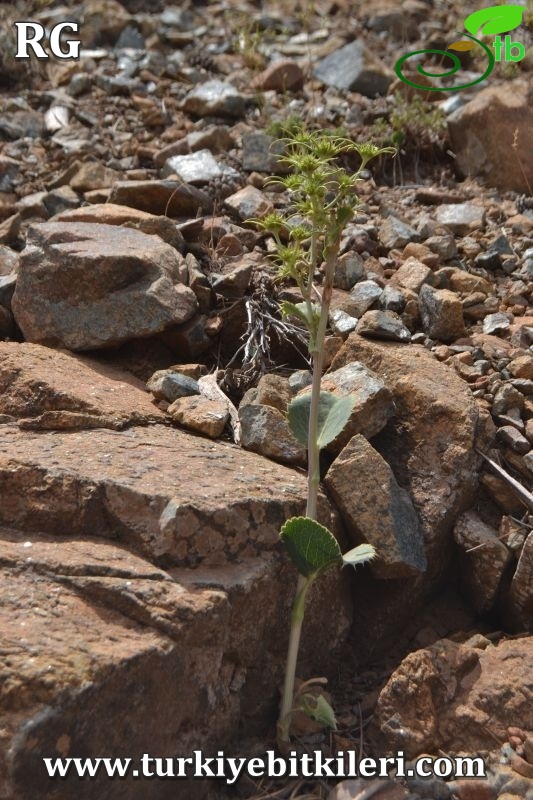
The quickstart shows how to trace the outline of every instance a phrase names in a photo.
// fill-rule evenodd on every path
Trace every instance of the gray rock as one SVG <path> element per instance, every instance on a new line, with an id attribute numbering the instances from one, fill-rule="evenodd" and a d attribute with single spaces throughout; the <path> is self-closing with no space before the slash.
<path id="1" fill-rule="evenodd" d="M 53 216 L 67 210 L 79 207 L 81 203 L 80 198 L 76 192 L 69 186 L 61 186 L 47 193 L 42 199 L 42 201 L 49 215 Z"/>
<path id="2" fill-rule="evenodd" d="M 419 308 L 424 331 L 430 338 L 445 342 L 450 342 L 464 335 L 465 331 L 462 303 L 456 294 L 446 289 L 435 289 L 426 283 L 421 289 L 419 296 Z"/>
<path id="3" fill-rule="evenodd" d="M 0 192 L 12 192 L 16 184 L 16 177 L 20 168 L 19 162 L 6 156 L 0 156 Z"/>
<path id="4" fill-rule="evenodd" d="M 43 134 L 44 130 L 44 124 L 43 113 L 29 109 L 27 110 L 19 110 L 8 113 L 3 113 L 0 119 L 0 133 L 4 134 L 4 138 L 16 140 L 23 138 L 39 139 Z M 19 60 L 17 66 L 21 65 Z"/>
<path id="5" fill-rule="evenodd" d="M 156 399 L 163 400 L 172 403 L 179 398 L 193 395 L 197 395 L 201 392 L 197 381 L 189 377 L 169 369 L 156 371 L 147 382 L 147 389 L 153 394 Z"/>
<path id="6" fill-rule="evenodd" d="M 273 205 L 260 190 L 250 185 L 247 185 L 235 193 L 225 199 L 226 206 L 234 212 L 242 222 L 252 218 L 261 218 L 265 216 L 273 210 Z"/>
<path id="7" fill-rule="evenodd" d="M 314 69 L 314 76 L 327 85 L 340 89 L 358 92 L 366 96 L 371 97 L 386 93 L 394 75 L 359 41 L 353 41 L 330 54 L 321 60 Z"/>
<path id="8" fill-rule="evenodd" d="M 67 90 L 68 94 L 74 97 L 78 97 L 90 91 L 93 83 L 93 78 L 86 72 L 75 73 L 70 81 Z"/>
<path id="9" fill-rule="evenodd" d="M 401 318 L 395 313 L 391 311 L 370 310 L 365 313 L 357 325 L 356 332 L 361 335 L 371 338 L 396 341 L 401 342 L 409 342 L 411 339 L 411 334 L 404 324 Z"/>
<path id="10" fill-rule="evenodd" d="M 364 261 L 358 253 L 348 252 L 338 258 L 335 265 L 334 278 L 333 287 L 349 291 L 352 289 L 356 283 L 365 277 Z"/>
<path id="11" fill-rule="evenodd" d="M 326 374 L 322 381 L 322 390 L 330 391 L 341 397 L 348 395 L 353 395 L 354 404 L 352 413 L 345 428 L 339 435 L 328 447 L 331 452 L 338 453 L 354 435 L 360 433 L 370 439 L 381 431 L 395 412 L 395 407 L 391 393 L 383 381 L 369 368 L 357 361 L 353 361 L 338 369 Z"/>
<path id="12" fill-rule="evenodd" d="M 377 578 L 397 578 L 415 575 L 425 570 L 426 564 L 422 535 L 417 515 L 408 493 L 399 486 L 390 467 L 362 435 L 356 435 L 349 442 L 331 466 L 325 478 L 326 485 L 341 513 L 355 545 L 363 541 L 373 544 L 377 551 L 378 559 L 370 564 L 372 571 Z"/>
<path id="13" fill-rule="evenodd" d="M 288 379 L 288 384 L 291 391 L 294 394 L 312 384 L 312 373 L 308 370 L 297 370 L 290 375 Z"/>
<path id="14" fill-rule="evenodd" d="M 129 96 L 134 91 L 140 89 L 140 85 L 139 82 L 123 75 L 118 75 L 114 76 L 98 73 L 95 78 L 96 85 L 110 96 Z"/>
<path id="15" fill-rule="evenodd" d="M 386 285 L 379 300 L 379 305 L 382 311 L 392 311 L 396 313 L 401 314 L 405 307 L 406 303 L 406 298 L 400 289 L 390 285 Z"/>
<path id="16" fill-rule="evenodd" d="M 279 157 L 283 152 L 283 145 L 276 141 L 273 137 L 261 132 L 247 133 L 242 138 L 242 165 L 244 170 L 248 172 L 262 172 L 271 173 L 281 171 L 286 171 L 286 167 L 279 164 Z"/>
<path id="17" fill-rule="evenodd" d="M 244 448 L 281 462 L 303 466 L 307 460 L 306 448 L 297 441 L 290 430 L 288 423 L 284 415 L 277 409 L 271 406 L 250 403 L 239 407 L 239 419 L 241 427 L 241 443 Z"/>
<path id="18" fill-rule="evenodd" d="M 499 415 L 509 414 L 511 409 L 522 409 L 524 404 L 524 397 L 516 388 L 509 383 L 504 383 L 495 391 L 492 407 L 492 414 Z"/>
<path id="19" fill-rule="evenodd" d="M 350 307 L 352 315 L 356 317 L 360 317 L 380 298 L 383 291 L 382 287 L 378 285 L 375 281 L 369 280 L 357 282 L 350 293 Z"/>
<path id="20" fill-rule="evenodd" d="M 481 253 L 476 256 L 475 261 L 476 267 L 493 271 L 500 269 L 502 265 L 500 254 L 496 250 L 490 249 Z"/>
<path id="21" fill-rule="evenodd" d="M 474 511 L 468 511 L 459 517 L 454 528 L 454 538 L 461 551 L 461 568 L 463 588 L 477 612 L 483 613 L 491 609 L 495 603 L 500 585 L 507 566 L 512 556 L 505 544 L 498 537 L 498 533 L 482 521 Z"/>
<path id="22" fill-rule="evenodd" d="M 229 82 L 218 80 L 210 80 L 194 88 L 187 94 L 183 106 L 185 111 L 199 117 L 218 116 L 239 118 L 244 115 L 247 98 Z"/>
<path id="23" fill-rule="evenodd" d="M 29 232 L 28 243 L 21 255 L 18 278 L 12 304 L 16 321 L 28 341 L 62 347 L 73 350 L 85 350 L 113 345 L 160 332 L 191 317 L 196 309 L 196 299 L 192 291 L 179 282 L 181 257 L 174 249 L 159 239 L 132 229 L 102 224 L 49 222 L 33 226 Z"/>
<path id="24" fill-rule="evenodd" d="M 330 325 L 332 330 L 335 334 L 344 338 L 351 332 L 355 330 L 358 322 L 358 319 L 348 314 L 340 309 L 331 310 L 329 317 Z"/>
<path id="25" fill-rule="evenodd" d="M 228 298 L 242 297 L 248 288 L 254 267 L 257 263 L 244 257 L 240 262 L 235 264 L 226 274 L 212 273 L 209 277 L 213 290 L 218 293 Z"/>
<path id="26" fill-rule="evenodd" d="M 216 160 L 209 149 L 202 149 L 190 154 L 173 156 L 166 161 L 161 173 L 164 178 L 175 174 L 186 183 L 194 185 L 202 185 L 218 179 L 228 179 L 233 180 L 239 178 L 239 173 L 234 169 Z"/>
<path id="27" fill-rule="evenodd" d="M 206 316 L 202 314 L 197 314 L 188 321 L 178 326 L 170 328 L 162 333 L 161 337 L 165 344 L 183 360 L 190 360 L 195 358 L 205 351 L 212 345 L 212 341 L 206 332 L 205 328 L 207 320 Z"/>
<path id="28" fill-rule="evenodd" d="M 379 237 L 382 243 L 388 250 L 402 248 L 410 242 L 419 242 L 420 236 L 413 227 L 396 217 L 390 214 L 382 223 L 379 230 Z"/>
<path id="29" fill-rule="evenodd" d="M 508 446 L 515 452 L 521 455 L 528 453 L 531 448 L 529 441 L 514 427 L 509 425 L 498 428 L 497 437 L 503 444 Z"/>
<path id="30" fill-rule="evenodd" d="M 470 203 L 466 202 L 464 203 L 443 205 L 437 208 L 436 217 L 438 223 L 445 226 L 453 233 L 459 235 L 465 235 L 471 231 L 482 228 L 485 220 L 485 211 L 483 207 Z"/>
<path id="31" fill-rule="evenodd" d="M 4 276 L 9 275 L 17 269 L 19 260 L 19 253 L 4 245 L 0 245 L 0 276 Z"/>
<path id="32" fill-rule="evenodd" d="M 224 153 L 229 151 L 233 145 L 233 141 L 227 126 L 218 124 L 208 126 L 199 130 L 194 130 L 187 134 L 186 141 L 192 153 L 203 149 L 207 149 L 213 153 Z"/>
<path id="33" fill-rule="evenodd" d="M 483 324 L 483 334 L 499 334 L 508 332 L 510 330 L 511 322 L 510 314 L 502 312 L 496 312 L 498 313 L 489 314 L 484 317 Z"/>
<path id="34" fill-rule="evenodd" d="M 514 387 L 524 395 L 529 396 L 533 395 L 533 380 L 525 378 L 512 379 L 511 383 Z"/>
<path id="35" fill-rule="evenodd" d="M 457 256 L 457 249 L 454 236 L 450 234 L 443 235 L 435 235 L 431 236 L 425 240 L 424 244 L 440 256 L 443 261 L 449 260 Z"/>

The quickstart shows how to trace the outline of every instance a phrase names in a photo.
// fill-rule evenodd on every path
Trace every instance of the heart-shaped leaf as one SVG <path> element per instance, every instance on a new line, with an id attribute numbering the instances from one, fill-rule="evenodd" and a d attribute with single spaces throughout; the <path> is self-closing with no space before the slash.
<path id="1" fill-rule="evenodd" d="M 318 419 L 318 430 L 317 443 L 320 450 L 335 439 L 344 428 L 352 412 L 354 400 L 351 395 L 339 398 L 329 392 L 320 392 Z M 303 445 L 307 445 L 311 402 L 311 393 L 308 392 L 297 397 L 289 404 L 287 413 L 289 426 L 296 439 Z"/>
<path id="2" fill-rule="evenodd" d="M 457 41 L 447 46 L 449 50 L 463 51 L 467 51 L 475 47 L 475 43 L 465 40 L 460 40 L 462 41 Z"/>
<path id="3" fill-rule="evenodd" d="M 280 537 L 298 571 L 305 577 L 313 576 L 337 563 L 342 563 L 342 555 L 338 544 L 335 538 L 328 529 L 309 517 L 293 517 L 286 521 L 282 527 Z"/>
<path id="4" fill-rule="evenodd" d="M 526 6 L 518 5 L 498 5 L 476 11 L 467 17 L 464 24 L 467 31 L 474 36 L 481 35 L 492 35 L 506 33 L 513 30 L 521 24 L 523 12 Z"/>
<path id="5" fill-rule="evenodd" d="M 357 546 L 346 553 L 342 557 L 343 565 L 350 565 L 355 567 L 363 564 L 373 559 L 377 556 L 376 549 L 371 545 L 366 543 Z"/>

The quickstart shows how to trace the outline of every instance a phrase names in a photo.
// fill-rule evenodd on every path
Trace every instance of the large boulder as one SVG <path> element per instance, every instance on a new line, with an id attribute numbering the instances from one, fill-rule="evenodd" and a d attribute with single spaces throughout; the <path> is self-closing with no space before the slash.
<path id="1" fill-rule="evenodd" d="M 12 302 L 14 316 L 26 339 L 30 341 L 80 351 L 117 344 L 160 332 L 171 326 L 188 320 L 195 313 L 197 302 L 194 293 L 180 281 L 184 263 L 178 252 L 159 238 L 133 229 L 95 223 L 71 222 L 50 222 L 36 225 L 30 229 L 27 246 L 21 255 L 17 283 Z"/>
<path id="2" fill-rule="evenodd" d="M 476 94 L 472 100 L 452 113 L 448 119 L 448 127 L 457 167 L 462 175 L 484 177 L 489 184 L 504 190 L 514 190 L 520 192 L 529 192 L 533 181 L 533 153 L 529 144 L 531 130 L 533 126 L 533 106 L 530 86 L 523 80 L 516 80 L 496 86 L 489 87 Z"/>
<path id="3" fill-rule="evenodd" d="M 361 362 L 382 380 L 392 395 L 397 411 L 382 431 L 372 438 L 372 445 L 389 465 L 396 481 L 409 494 L 420 523 L 428 569 L 418 577 L 402 578 L 380 582 L 378 591 L 369 572 L 361 573 L 355 584 L 358 639 L 364 644 L 364 657 L 385 648 L 431 593 L 444 583 L 454 550 L 453 527 L 457 516 L 471 505 L 477 486 L 480 461 L 476 451 L 484 431 L 476 403 L 465 383 L 447 366 L 438 362 L 428 350 L 418 345 L 404 346 L 400 344 L 365 339 L 353 332 L 332 362 L 331 371 L 355 361 Z M 353 493 L 360 491 L 358 480 L 354 476 Z"/>
<path id="4" fill-rule="evenodd" d="M 63 539 L 39 534 L 17 533 L 0 527 L 2 556 L 0 606 L 2 704 L 1 708 L 0 789 L 1 800 L 34 800 L 37 796 L 67 800 L 91 800 L 97 794 L 122 800 L 162 800 L 177 796 L 174 781 L 135 780 L 131 773 L 109 793 L 109 779 L 103 773 L 94 780 L 81 781 L 73 774 L 60 781 L 48 781 L 42 759 L 75 756 L 132 758 L 132 769 L 138 767 L 142 754 L 183 756 L 198 748 L 213 756 L 222 746 L 237 752 L 236 732 L 275 714 L 275 689 L 283 662 L 293 574 L 274 554 L 212 569 L 165 571 L 116 544 L 98 538 L 80 537 Z M 304 654 L 321 650 L 308 645 L 327 630 L 341 631 L 343 614 L 332 627 L 330 603 L 320 603 L 320 590 L 311 599 Z M 203 781 L 180 782 L 179 796 L 189 800 L 204 797 L 206 788 Z M 332 581 L 321 590 L 334 589 Z"/>
<path id="5" fill-rule="evenodd" d="M 1 550 L 0 629 L 3 645 L 0 657 L 3 702 L 0 717 L 0 795 L 3 800 L 31 800 L 44 790 L 43 757 L 121 755 L 137 759 L 150 747 L 152 754 L 183 755 L 199 747 L 207 752 L 235 746 L 236 730 L 250 732 L 275 718 L 296 575 L 279 546 L 279 529 L 287 517 L 305 512 L 305 476 L 233 445 L 205 440 L 161 424 L 118 430 L 92 426 L 95 419 L 157 423 L 160 416 L 136 381 L 87 359 L 28 344 L 2 345 L 5 413 L 0 416 L 0 540 Z M 346 636 L 352 614 L 345 583 L 332 571 L 311 593 L 298 670 L 304 678 L 327 671 L 330 653 Z M 175 785 L 130 779 L 117 783 L 116 800 L 161 800 L 175 796 Z M 62 800 L 82 800 L 107 791 L 106 778 L 83 782 L 72 776 L 60 783 Z M 79 414 L 79 423 L 66 430 L 46 430 L 47 414 Z M 318 512 L 322 522 L 341 535 L 338 515 L 321 493 Z M 199 798 L 205 793 L 200 781 L 180 786 L 180 798 Z M 132 416 L 137 403 L 140 417 Z"/>

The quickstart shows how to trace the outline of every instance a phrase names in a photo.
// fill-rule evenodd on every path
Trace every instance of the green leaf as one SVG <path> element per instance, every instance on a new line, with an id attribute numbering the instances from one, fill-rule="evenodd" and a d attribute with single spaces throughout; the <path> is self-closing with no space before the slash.
<path id="1" fill-rule="evenodd" d="M 308 444 L 308 436 L 311 396 L 309 392 L 294 398 L 287 407 L 287 415 L 288 423 L 292 433 L 299 442 L 305 446 Z"/>
<path id="2" fill-rule="evenodd" d="M 281 312 L 283 317 L 293 316 L 303 322 L 310 331 L 315 329 L 319 315 L 319 311 L 316 305 L 312 305 L 312 314 L 311 319 L 309 316 L 308 307 L 305 302 L 294 304 L 284 300 L 281 304 Z"/>
<path id="3" fill-rule="evenodd" d="M 323 695 L 316 696 L 308 693 L 301 696 L 299 704 L 299 708 L 308 716 L 329 728 L 337 730 L 335 714 L 333 709 Z"/>
<path id="4" fill-rule="evenodd" d="M 491 35 L 505 33 L 513 30 L 521 24 L 523 12 L 526 6 L 518 5 L 499 5 L 479 10 L 469 15 L 466 19 L 464 23 L 466 30 L 474 36 L 481 35 Z"/>
<path id="5" fill-rule="evenodd" d="M 298 570 L 305 577 L 314 576 L 331 566 L 342 561 L 342 555 L 337 541 L 328 529 L 309 517 L 293 517 L 286 521 L 281 529 L 280 538 L 287 550 L 291 559 Z"/>
<path id="6" fill-rule="evenodd" d="M 376 549 L 372 545 L 365 543 L 353 548 L 342 556 L 343 565 L 350 565 L 355 567 L 361 565 L 370 561 L 377 557 Z"/>
<path id="7" fill-rule="evenodd" d="M 337 397 L 328 392 L 320 392 L 319 417 L 318 429 L 319 427 L 318 444 L 319 448 L 323 448 L 337 437 L 347 424 L 353 409 L 354 403 L 354 398 L 351 394 L 344 397 Z"/>
<path id="8" fill-rule="evenodd" d="M 318 423 L 318 433 L 317 444 L 320 449 L 335 439 L 345 426 L 352 412 L 354 400 L 351 395 L 339 398 L 329 392 L 320 392 Z M 307 446 L 311 400 L 311 392 L 296 397 L 288 406 L 288 421 L 290 429 L 298 441 Z"/>

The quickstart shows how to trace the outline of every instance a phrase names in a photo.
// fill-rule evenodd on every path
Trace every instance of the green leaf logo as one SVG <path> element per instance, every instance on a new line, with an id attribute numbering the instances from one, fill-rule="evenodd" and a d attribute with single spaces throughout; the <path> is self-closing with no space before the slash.
<path id="1" fill-rule="evenodd" d="M 286 521 L 281 529 L 280 538 L 286 548 L 291 559 L 298 570 L 303 576 L 308 578 L 314 576 L 337 563 L 342 563 L 342 555 L 337 541 L 328 529 L 309 517 L 293 517 Z"/>
<path id="2" fill-rule="evenodd" d="M 500 5 L 478 10 L 467 17 L 464 23 L 466 30 L 474 36 L 481 35 L 492 35 L 506 33 L 513 30 L 521 24 L 523 13 L 526 7 L 519 5 Z"/>
<path id="3" fill-rule="evenodd" d="M 448 49 L 459 51 L 467 51 L 474 48 L 475 44 L 470 41 L 461 40 L 448 45 Z"/>
<path id="4" fill-rule="evenodd" d="M 345 426 L 352 412 L 354 400 L 351 395 L 339 398 L 329 392 L 320 392 L 317 445 L 321 449 L 335 439 Z M 311 398 L 311 393 L 306 393 L 297 397 L 289 404 L 287 413 L 289 426 L 296 439 L 303 445 L 307 446 Z"/>

